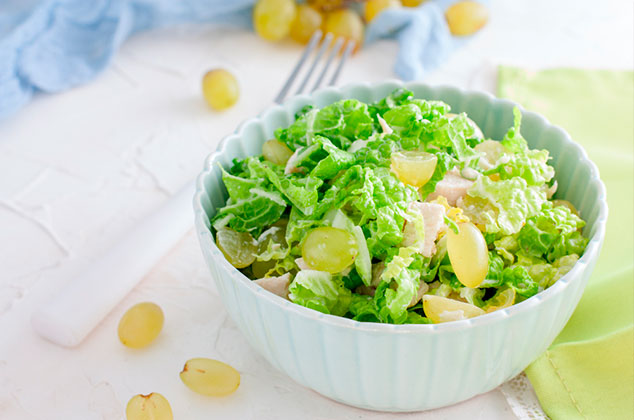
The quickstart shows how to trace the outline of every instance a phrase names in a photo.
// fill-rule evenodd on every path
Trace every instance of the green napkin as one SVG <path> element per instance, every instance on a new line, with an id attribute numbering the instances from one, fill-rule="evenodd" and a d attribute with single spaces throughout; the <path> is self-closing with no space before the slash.
<path id="1" fill-rule="evenodd" d="M 580 303 L 569 322 L 550 348 L 525 370 L 544 410 L 552 419 L 634 419 L 634 274 L 634 72 L 626 71 L 563 69 L 531 71 L 501 66 L 498 77 L 498 93 L 521 104 L 527 109 L 540 113 L 569 132 L 574 140 L 581 144 L 598 167 L 607 188 L 609 214 L 604 247 Z"/>

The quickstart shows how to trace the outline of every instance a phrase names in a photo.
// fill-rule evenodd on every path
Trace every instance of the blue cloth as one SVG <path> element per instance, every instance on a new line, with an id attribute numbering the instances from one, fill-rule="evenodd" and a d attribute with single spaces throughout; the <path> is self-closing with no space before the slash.
<path id="1" fill-rule="evenodd" d="M 134 33 L 152 28 L 183 22 L 224 22 L 247 26 L 251 25 L 251 8 L 254 0 L 48 0 L 29 8 L 29 3 L 8 0 L 11 6 L 0 14 L 0 102 L 0 118 L 8 116 L 27 104 L 35 92 L 59 92 L 90 81 L 109 64 L 120 45 Z M 426 72 L 439 64 L 454 47 L 441 9 L 447 1 L 427 2 L 415 9 L 404 8 L 384 11 L 367 27 L 366 43 L 380 38 L 395 37 L 399 44 L 399 51 L 395 67 L 396 74 L 404 80 L 421 79 Z"/>

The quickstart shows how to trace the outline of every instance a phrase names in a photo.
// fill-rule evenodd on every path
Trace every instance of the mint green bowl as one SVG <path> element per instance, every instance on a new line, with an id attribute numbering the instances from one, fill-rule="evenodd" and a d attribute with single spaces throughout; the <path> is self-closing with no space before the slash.
<path id="1" fill-rule="evenodd" d="M 451 105 L 453 112 L 465 112 L 480 126 L 487 137 L 501 139 L 512 124 L 514 103 L 484 93 L 464 91 L 449 87 L 433 87 L 418 83 L 387 82 L 373 84 L 357 84 L 321 90 L 313 94 L 293 97 L 281 106 L 273 106 L 258 117 L 245 121 L 236 132 L 223 140 L 216 151 L 207 158 L 204 169 L 197 180 L 194 204 L 196 229 L 204 256 L 225 306 L 231 317 L 251 344 L 267 361 L 299 383 L 342 403 L 373 410 L 390 411 L 416 411 L 450 405 L 491 390 L 519 373 L 547 349 L 573 313 L 595 264 L 604 238 L 607 210 L 605 190 L 597 169 L 580 146 L 572 141 L 567 133 L 535 113 L 523 111 L 522 132 L 531 147 L 549 149 L 559 186 L 558 198 L 570 200 L 580 211 L 587 224 L 583 234 L 591 239 L 586 251 L 570 272 L 548 289 L 512 307 L 471 319 L 432 325 L 395 325 L 364 323 L 324 314 L 291 303 L 261 288 L 230 265 L 214 243 L 209 220 L 225 202 L 226 194 L 218 165 L 229 168 L 233 159 L 260 154 L 263 142 L 272 137 L 275 129 L 292 124 L 296 112 L 309 103 L 321 107 L 343 98 L 354 98 L 367 102 L 378 100 L 397 88 L 404 87 L 412 91 L 418 98 L 442 100 Z"/>

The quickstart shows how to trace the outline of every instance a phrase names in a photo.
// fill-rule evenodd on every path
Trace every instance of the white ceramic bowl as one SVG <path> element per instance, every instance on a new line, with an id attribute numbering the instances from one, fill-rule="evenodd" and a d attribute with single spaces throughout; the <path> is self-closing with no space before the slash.
<path id="1" fill-rule="evenodd" d="M 584 254 L 571 271 L 547 290 L 509 308 L 467 320 L 433 325 L 396 325 L 364 323 L 324 314 L 289 302 L 261 288 L 231 266 L 216 246 L 210 228 L 209 220 L 225 202 L 226 194 L 218 164 L 229 169 L 232 159 L 261 154 L 262 143 L 273 136 L 274 129 L 292 124 L 296 112 L 308 103 L 321 107 L 343 98 L 356 98 L 367 103 L 382 98 L 398 87 L 410 89 L 418 98 L 442 100 L 451 105 L 453 112 L 465 112 L 480 126 L 487 137 L 500 139 L 512 124 L 514 103 L 484 93 L 468 92 L 448 87 L 433 87 L 422 84 L 391 81 L 375 84 L 359 84 L 321 90 L 309 96 L 296 96 L 280 106 L 274 106 L 258 117 L 245 121 L 235 133 L 225 138 L 216 151 L 207 158 L 204 170 L 198 178 L 194 204 L 196 229 L 204 256 L 228 312 L 253 347 L 273 365 L 296 381 L 332 399 L 358 407 L 387 411 L 417 411 L 449 405 L 491 390 L 522 371 L 546 349 L 560 332 L 575 309 L 594 266 L 603 241 L 607 214 L 605 190 L 597 169 L 580 146 L 572 141 L 566 132 L 534 113 L 523 111 L 522 133 L 532 148 L 545 148 L 550 151 L 559 187 L 558 197 L 571 201 L 580 211 L 587 224 L 584 233 L 590 241 Z"/>

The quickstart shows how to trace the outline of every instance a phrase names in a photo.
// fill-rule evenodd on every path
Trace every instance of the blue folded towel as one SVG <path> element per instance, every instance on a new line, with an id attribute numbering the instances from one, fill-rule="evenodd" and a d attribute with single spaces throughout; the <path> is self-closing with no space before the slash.
<path id="1" fill-rule="evenodd" d="M 0 15 L 0 118 L 8 116 L 27 104 L 35 92 L 58 92 L 88 82 L 107 66 L 120 45 L 131 35 L 142 30 L 183 22 L 205 22 L 222 21 L 244 26 L 251 26 L 251 9 L 253 0 L 46 0 L 30 8 L 17 0 L 7 0 L 17 10 Z M 420 79 L 424 73 L 438 65 L 453 48 L 454 42 L 449 33 L 442 11 L 449 1 L 424 2 L 421 7 L 385 10 L 367 27 L 366 42 L 386 37 L 395 37 L 399 44 L 399 51 L 395 69 L 396 75 L 405 80 Z"/>

